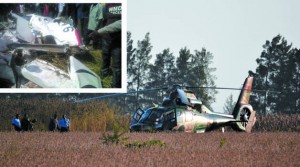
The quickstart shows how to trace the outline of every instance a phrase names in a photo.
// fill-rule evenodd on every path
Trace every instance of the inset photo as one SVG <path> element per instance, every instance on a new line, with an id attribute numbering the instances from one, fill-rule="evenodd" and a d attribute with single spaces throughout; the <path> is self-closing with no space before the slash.
<path id="1" fill-rule="evenodd" d="M 124 19 L 123 3 L 100 3 L 0 3 L 0 88 L 0 92 L 5 92 L 10 91 L 10 88 L 17 92 L 29 91 L 34 90 L 38 92 L 58 92 L 86 92 L 85 90 L 96 92 L 111 92 L 108 90 L 126 90 L 126 62 L 126 50 L 122 51 L 126 46 L 126 27 L 122 23 Z M 94 88 L 92 89 L 83 89 L 85 88 Z"/>

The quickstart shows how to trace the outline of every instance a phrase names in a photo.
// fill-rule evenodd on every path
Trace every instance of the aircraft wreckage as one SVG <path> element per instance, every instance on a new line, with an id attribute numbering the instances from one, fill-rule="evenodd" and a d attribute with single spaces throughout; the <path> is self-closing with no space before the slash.
<path id="1" fill-rule="evenodd" d="M 14 13 L 10 13 L 14 20 L 7 23 L 0 23 L 0 87 L 3 88 L 102 88 L 100 77 L 78 60 L 76 59 L 74 55 L 81 52 L 84 54 L 85 46 L 81 44 L 81 40 L 77 31 L 71 24 L 58 18 L 54 19 L 33 14 L 24 16 L 20 16 Z M 50 59 L 52 59 L 53 54 L 60 54 L 68 57 L 66 71 L 45 60 L 40 59 L 40 55 L 35 53 L 44 53 Z"/>

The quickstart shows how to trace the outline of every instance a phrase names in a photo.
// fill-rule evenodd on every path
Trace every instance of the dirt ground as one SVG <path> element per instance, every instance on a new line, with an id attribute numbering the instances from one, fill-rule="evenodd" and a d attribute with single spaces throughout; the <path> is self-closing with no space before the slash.
<path id="1" fill-rule="evenodd" d="M 155 139 L 165 143 L 164 148 L 158 145 L 136 148 L 127 148 L 124 143 L 105 145 L 102 140 L 104 134 L 93 132 L 76 132 L 62 133 L 56 132 L 52 133 L 48 132 L 34 132 L 28 133 L 6 132 L 0 132 L 0 161 L 1 166 L 300 166 L 300 133 L 290 133 L 286 132 L 270 133 L 253 133 L 249 134 L 245 133 L 229 132 L 225 133 L 215 132 L 201 134 L 185 133 L 127 133 L 120 138 L 128 137 L 129 142 L 143 142 Z"/>

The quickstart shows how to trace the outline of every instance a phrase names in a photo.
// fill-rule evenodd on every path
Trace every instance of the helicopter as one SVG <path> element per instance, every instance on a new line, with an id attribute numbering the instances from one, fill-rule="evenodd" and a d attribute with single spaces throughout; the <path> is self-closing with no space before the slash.
<path id="1" fill-rule="evenodd" d="M 156 105 L 153 107 L 143 110 L 142 108 L 138 108 L 134 113 L 131 119 L 129 127 L 130 132 L 136 132 L 169 131 L 177 131 L 201 133 L 218 129 L 227 126 L 231 127 L 234 130 L 250 133 L 256 121 L 256 112 L 249 103 L 251 90 L 254 77 L 253 78 L 254 73 L 249 70 L 249 74 L 244 83 L 242 88 L 237 90 L 241 90 L 238 100 L 232 114 L 228 114 L 218 113 L 211 111 L 203 104 L 201 100 L 197 98 L 193 92 L 178 85 L 174 85 L 170 90 L 169 96 L 164 99 L 161 105 Z M 90 98 L 76 101 L 78 103 L 98 99 L 103 99 L 109 97 L 119 96 L 121 94 L 113 94 L 111 95 L 107 95 L 94 98 Z M 124 94 L 137 93 L 135 92 L 129 92 Z M 153 89 L 150 91 L 159 90 L 157 89 Z M 223 88 L 226 89 L 234 89 L 232 88 Z"/>
<path id="2" fill-rule="evenodd" d="M 192 91 L 183 89 L 178 85 L 174 85 L 171 92 L 168 97 L 164 99 L 161 106 L 157 106 L 144 110 L 140 108 L 134 113 L 130 123 L 130 131 L 134 132 L 145 131 L 169 131 L 174 130 L 178 131 L 202 133 L 228 126 L 237 131 L 250 132 L 256 121 L 256 113 L 253 108 L 249 103 L 251 90 L 253 81 L 253 73 L 249 72 L 249 76 L 245 80 L 235 107 L 232 113 L 232 115 L 228 114 L 217 113 L 209 110 L 195 95 Z"/>

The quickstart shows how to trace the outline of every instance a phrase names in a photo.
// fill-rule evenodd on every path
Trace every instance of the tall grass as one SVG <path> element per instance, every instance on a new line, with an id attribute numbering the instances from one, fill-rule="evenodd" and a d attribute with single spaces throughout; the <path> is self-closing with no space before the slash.
<path id="1" fill-rule="evenodd" d="M 128 130 L 129 120 L 130 117 L 127 115 L 121 115 L 115 108 L 111 106 L 106 103 L 100 102 L 90 105 L 86 106 L 84 105 L 78 106 L 77 111 L 71 113 L 71 115 L 73 122 L 71 129 L 75 131 L 102 131 L 100 132 L 112 131 L 114 128 L 115 124 L 117 124 Z M 86 107 L 92 107 L 88 109 Z M 84 110 L 88 110 L 89 111 L 84 111 Z"/>
<path id="2" fill-rule="evenodd" d="M 116 123 L 124 129 L 128 129 L 130 119 L 130 115 L 125 113 L 123 110 L 125 104 L 115 107 L 108 102 L 98 101 L 92 101 L 78 104 L 62 100 L 57 98 L 53 99 L 43 99 L 39 98 L 27 99 L 14 99 L 0 98 L 0 131 L 12 131 L 11 119 L 18 113 L 21 114 L 21 119 L 26 112 L 33 118 L 38 119 L 34 126 L 34 129 L 40 131 L 47 131 L 50 119 L 55 112 L 58 116 L 58 120 L 64 113 L 70 118 L 72 131 L 97 131 L 101 132 L 112 131 Z M 293 115 L 279 114 L 260 116 L 258 113 L 256 123 L 253 129 L 254 132 L 279 131 L 300 131 L 300 114 L 291 114 Z"/>
<path id="3" fill-rule="evenodd" d="M 22 118 L 25 113 L 28 113 L 31 118 L 37 119 L 37 123 L 34 124 L 34 129 L 41 131 L 47 131 L 49 122 L 51 117 L 56 113 L 59 120 L 64 113 L 70 118 L 71 125 L 70 129 L 73 131 L 99 131 L 104 132 L 113 130 L 114 124 L 117 123 L 121 126 L 128 129 L 129 121 L 129 115 L 120 114 L 122 111 L 104 102 L 99 102 L 99 101 L 84 103 L 77 104 L 57 99 L 41 99 L 35 98 L 33 99 L 21 99 L 17 100 L 13 99 L 0 99 L 0 119 L 0 131 L 9 131 L 13 130 L 11 123 L 12 118 L 18 113 Z"/>

